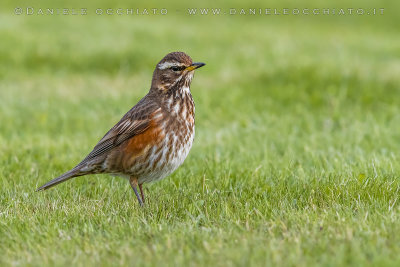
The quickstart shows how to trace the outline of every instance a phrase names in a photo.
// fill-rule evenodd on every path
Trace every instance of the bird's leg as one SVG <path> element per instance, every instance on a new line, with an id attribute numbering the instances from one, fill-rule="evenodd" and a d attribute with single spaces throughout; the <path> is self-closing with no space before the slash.
<path id="1" fill-rule="evenodd" d="M 138 190 L 137 192 L 138 179 L 132 176 L 131 176 L 129 180 L 130 182 L 130 184 L 133 190 L 134 191 L 140 205 L 141 206 L 143 206 L 143 202 L 139 195 Z"/>
<path id="2" fill-rule="evenodd" d="M 139 188 L 140 190 L 141 196 L 143 203 L 145 203 L 145 199 L 143 190 L 142 185 L 144 184 L 139 184 Z"/>

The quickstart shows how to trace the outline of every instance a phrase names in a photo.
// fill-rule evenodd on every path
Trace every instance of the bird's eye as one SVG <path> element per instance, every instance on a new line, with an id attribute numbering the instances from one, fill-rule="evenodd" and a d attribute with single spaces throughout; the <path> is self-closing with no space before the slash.
<path id="1" fill-rule="evenodd" d="M 180 71 L 184 69 L 184 67 L 174 66 L 170 68 L 172 69 L 172 70 L 176 72 L 176 71 Z"/>

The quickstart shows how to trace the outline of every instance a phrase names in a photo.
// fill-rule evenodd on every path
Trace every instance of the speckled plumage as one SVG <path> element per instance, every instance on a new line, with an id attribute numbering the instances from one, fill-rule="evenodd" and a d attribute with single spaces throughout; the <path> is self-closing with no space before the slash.
<path id="1" fill-rule="evenodd" d="M 174 52 L 165 56 L 157 65 L 154 72 L 151 88 L 148 94 L 143 98 L 129 111 L 123 117 L 114 127 L 109 130 L 84 160 L 71 170 L 37 189 L 44 190 L 74 177 L 90 174 L 106 173 L 128 178 L 141 205 L 144 198 L 141 184 L 159 180 L 167 176 L 177 169 L 186 158 L 191 148 L 195 133 L 195 105 L 189 89 L 195 69 L 201 67 L 205 63 L 193 63 L 190 57 L 182 52 Z M 139 185 L 142 195 L 140 199 L 135 186 Z"/>

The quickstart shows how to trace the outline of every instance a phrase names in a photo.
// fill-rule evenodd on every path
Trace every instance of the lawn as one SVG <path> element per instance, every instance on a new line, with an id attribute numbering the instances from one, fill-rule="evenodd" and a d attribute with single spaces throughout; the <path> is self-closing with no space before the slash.
<path id="1" fill-rule="evenodd" d="M 377 16 L 191 16 L 184 13 L 186 7 L 218 7 L 214 2 L 180 5 L 181 12 L 174 11 L 178 4 L 166 6 L 171 12 L 166 16 L 125 16 L 109 15 L 64 16 L 14 15 L 14 7 L 29 5 L 18 2 L 0 4 L 0 213 L 0 265 L 69 266 L 153 265 L 218 266 L 400 266 L 400 59 L 399 4 L 394 1 L 375 2 L 355 1 L 352 6 L 385 8 L 385 15 Z M 71 168 L 85 156 L 110 127 L 148 92 L 154 66 L 167 52 L 186 51 L 194 59 L 208 64 L 197 71 L 191 87 L 196 106 L 196 136 L 193 148 L 184 164 L 169 177 L 157 183 L 145 185 L 148 202 L 144 208 L 140 208 L 128 182 L 118 177 L 95 175 L 77 178 L 44 192 L 34 192 L 37 187 Z M 71 5 L 37 2 L 34 7 L 82 7 L 75 1 Z M 130 4 L 110 4 L 103 2 L 98 7 L 126 7 Z M 288 1 L 267 6 L 296 7 Z M 134 7 L 162 7 L 162 4 L 138 4 Z M 224 8 L 251 6 L 238 2 Z M 315 0 L 299 6 L 318 7 Z M 341 1 L 334 6 L 350 7 L 350 3 Z M 254 7 L 267 7 L 261 1 Z"/>

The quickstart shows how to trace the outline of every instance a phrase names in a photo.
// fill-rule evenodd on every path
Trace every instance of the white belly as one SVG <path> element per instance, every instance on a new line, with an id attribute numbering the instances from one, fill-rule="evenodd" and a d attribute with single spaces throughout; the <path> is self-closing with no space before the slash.
<path id="1" fill-rule="evenodd" d="M 149 166 L 149 171 L 146 171 L 139 175 L 139 183 L 147 183 L 157 181 L 162 179 L 169 175 L 177 169 L 184 161 L 187 157 L 192 146 L 194 138 L 194 125 L 193 128 L 187 132 L 183 139 L 179 140 L 179 136 L 174 133 L 168 134 L 160 145 L 163 148 L 156 147 L 152 148 L 151 155 L 149 158 L 150 163 Z"/>

